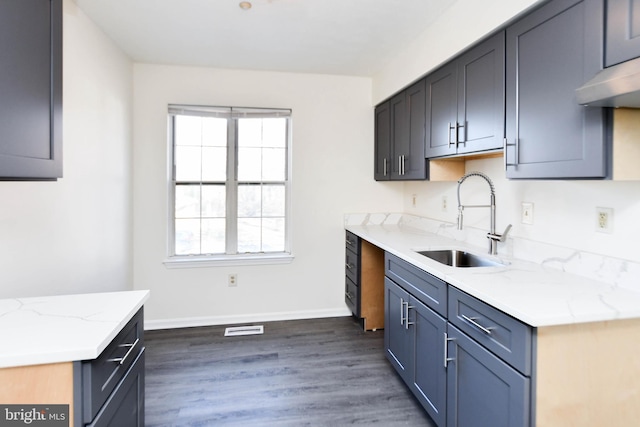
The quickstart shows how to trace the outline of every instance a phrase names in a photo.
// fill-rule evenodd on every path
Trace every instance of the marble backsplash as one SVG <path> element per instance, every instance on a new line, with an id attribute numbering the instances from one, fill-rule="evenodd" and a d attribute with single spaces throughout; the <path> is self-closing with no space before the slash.
<path id="1" fill-rule="evenodd" d="M 554 245 L 517 237 L 509 236 L 506 241 L 498 244 L 498 254 L 504 256 L 536 263 L 552 270 L 557 270 L 603 282 L 609 285 L 640 292 L 640 264 L 631 261 Z M 479 253 L 488 250 L 487 231 L 467 226 L 462 230 L 457 230 L 456 224 L 402 213 L 368 213 L 366 214 L 346 214 L 344 218 L 345 226 L 389 226 L 398 227 L 418 233 L 429 233 L 477 246 Z"/>

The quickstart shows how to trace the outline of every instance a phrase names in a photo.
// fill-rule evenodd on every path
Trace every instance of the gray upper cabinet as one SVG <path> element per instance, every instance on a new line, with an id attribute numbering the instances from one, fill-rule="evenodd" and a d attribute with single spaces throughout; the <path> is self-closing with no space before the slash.
<path id="1" fill-rule="evenodd" d="M 500 32 L 466 52 L 456 59 L 426 77 L 426 83 L 428 91 L 426 112 L 427 116 L 426 157 L 431 158 L 457 154 L 463 154 L 502 148 L 504 133 L 505 83 L 505 49 L 504 32 Z"/>
<path id="2" fill-rule="evenodd" d="M 0 55 L 3 59 L 0 63 L 0 114 L 0 179 L 54 179 L 62 176 L 62 0 L 32 0 L 4 1 L 0 2 Z"/>
<path id="3" fill-rule="evenodd" d="M 605 67 L 608 67 L 629 60 L 640 57 L 640 0 L 607 0 L 606 5 Z"/>
<path id="4" fill-rule="evenodd" d="M 424 153 L 425 129 L 425 93 L 424 80 L 423 79 L 375 108 L 375 162 L 374 179 L 379 180 L 414 180 L 427 179 L 426 164 Z"/>
<path id="5" fill-rule="evenodd" d="M 602 0 L 555 0 L 544 5 L 506 29 L 506 73 L 507 77 L 506 98 L 506 149 L 505 153 L 506 173 L 507 178 L 602 178 L 606 176 L 606 117 L 604 109 L 596 107 L 584 107 L 577 104 L 574 91 L 602 69 L 602 49 L 604 13 Z"/>

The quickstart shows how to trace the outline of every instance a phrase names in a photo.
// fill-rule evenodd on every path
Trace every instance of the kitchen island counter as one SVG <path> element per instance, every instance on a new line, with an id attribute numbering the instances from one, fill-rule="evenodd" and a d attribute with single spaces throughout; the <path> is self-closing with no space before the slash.
<path id="1" fill-rule="evenodd" d="M 149 290 L 133 291 L 6 299 L 0 300 L 0 368 L 57 363 L 96 359 L 99 355 L 143 305 L 149 296 Z"/>

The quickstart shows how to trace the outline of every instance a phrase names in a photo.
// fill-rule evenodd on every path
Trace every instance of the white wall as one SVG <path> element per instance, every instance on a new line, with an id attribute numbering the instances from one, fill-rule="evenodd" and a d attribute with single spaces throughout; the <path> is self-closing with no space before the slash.
<path id="1" fill-rule="evenodd" d="M 64 1 L 63 77 L 63 178 L 55 182 L 0 182 L 0 298 L 123 290 L 131 289 L 131 149 L 131 98 L 132 64 L 94 25 L 71 0 Z"/>
<path id="2" fill-rule="evenodd" d="M 495 30 L 514 17 L 543 0 L 459 0 L 447 9 L 439 19 L 430 26 L 408 46 L 397 54 L 396 58 L 374 76 L 373 87 L 373 103 L 377 104 L 412 82 L 416 80 Z"/>
<path id="3" fill-rule="evenodd" d="M 539 181 L 519 181 L 506 179 L 501 158 L 467 161 L 467 172 L 474 170 L 486 173 L 493 181 L 496 187 L 497 219 L 497 230 L 501 233 L 508 223 L 514 225 L 510 235 L 537 241 L 640 263 L 640 252 L 637 248 L 640 237 L 640 181 L 619 182 L 611 181 L 579 181 L 561 180 Z M 412 182 L 405 185 L 405 212 L 455 223 L 457 215 L 457 182 Z M 472 178 L 465 182 L 462 189 L 463 203 L 488 203 L 489 188 L 481 179 Z M 613 229 L 611 234 L 596 231 L 596 207 L 614 208 Z M 464 212 L 465 225 L 488 230 L 489 226 L 488 209 L 468 210 Z M 534 206 L 534 225 L 521 224 L 521 202 L 532 202 Z M 448 197 L 447 211 L 442 210 L 442 196 Z M 412 206 L 412 194 L 417 194 L 416 207 Z"/>
<path id="4" fill-rule="evenodd" d="M 376 183 L 373 179 L 373 112 L 371 100 L 371 80 L 367 78 L 229 70 L 136 64 L 134 73 L 134 288 L 152 290 L 145 312 L 149 327 L 162 320 L 167 324 L 226 323 L 258 319 L 317 317 L 348 313 L 344 301 L 344 213 L 402 209 L 402 183 Z M 162 263 L 167 254 L 168 199 L 167 186 L 167 105 L 171 103 L 229 106 L 277 107 L 293 109 L 293 139 L 292 206 L 294 262 L 287 265 L 167 269 Z M 238 286 L 232 289 L 226 285 L 229 273 L 238 273 Z"/>

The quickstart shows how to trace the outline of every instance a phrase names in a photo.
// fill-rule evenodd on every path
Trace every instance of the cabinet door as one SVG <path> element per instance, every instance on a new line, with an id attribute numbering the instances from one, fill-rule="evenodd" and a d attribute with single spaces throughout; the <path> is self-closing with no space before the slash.
<path id="1" fill-rule="evenodd" d="M 438 426 L 445 426 L 446 418 L 446 369 L 444 365 L 444 343 L 446 328 L 446 321 L 440 316 L 416 299 L 412 297 L 410 301 L 409 319 L 410 323 L 409 327 L 413 332 L 413 343 L 411 360 L 413 361 L 413 373 L 410 387 L 414 394 L 430 416 Z"/>
<path id="2" fill-rule="evenodd" d="M 144 347 L 138 357 L 129 370 L 126 375 L 114 391 L 94 420 L 87 426 L 92 427 L 144 427 L 144 398 L 145 388 L 144 363 L 145 357 Z"/>
<path id="3" fill-rule="evenodd" d="M 507 146 L 505 151 L 508 178 L 601 178 L 606 176 L 605 153 L 605 118 L 604 109 L 597 107 L 583 107 L 577 103 L 574 91 L 601 69 L 602 60 L 603 14 L 602 2 L 597 0 L 558 0 L 548 3 L 506 29 L 507 49 L 506 128 Z"/>
<path id="4" fill-rule="evenodd" d="M 398 159 L 401 167 L 400 173 L 398 178 L 403 180 L 422 179 L 426 179 L 425 140 L 426 102 L 425 81 L 422 80 L 408 88 L 405 92 L 406 112 L 406 120 L 405 124 L 407 133 L 403 139 L 395 140 L 393 145 L 394 159 Z"/>
<path id="5" fill-rule="evenodd" d="M 385 317 L 384 340 L 385 353 L 387 358 L 406 383 L 410 384 L 412 375 L 411 371 L 410 356 L 411 354 L 412 330 L 408 329 L 404 321 L 406 313 L 405 304 L 409 304 L 409 294 L 389 279 L 385 277 Z"/>
<path id="6" fill-rule="evenodd" d="M 408 128 L 408 123 L 406 97 L 406 91 L 402 92 L 393 97 L 389 102 L 391 130 L 391 135 L 390 146 L 391 156 L 389 166 L 391 173 L 391 179 L 402 179 L 402 159 L 399 152 L 404 147 L 409 147 L 408 139 L 409 135 Z"/>
<path id="7" fill-rule="evenodd" d="M 391 131 L 390 114 L 389 101 L 379 105 L 375 108 L 375 112 L 374 123 L 375 121 L 374 148 L 375 153 L 374 176 L 375 180 L 390 180 L 390 169 L 391 139 Z"/>
<path id="8" fill-rule="evenodd" d="M 519 373 L 450 324 L 447 328 L 448 336 L 448 357 L 453 360 L 448 361 L 447 374 L 447 427 L 475 427 L 479 426 L 510 427 L 528 426 L 530 413 L 530 380 Z"/>
<path id="9" fill-rule="evenodd" d="M 640 0 L 608 0 L 606 8 L 605 66 L 611 66 L 635 58 L 640 57 Z"/>
<path id="10" fill-rule="evenodd" d="M 505 56 L 505 47 L 504 32 L 501 32 L 491 38 L 460 57 L 458 61 L 458 112 L 457 153 L 467 153 L 502 148 L 504 135 L 505 81 L 505 72 L 504 68 Z"/>
<path id="11" fill-rule="evenodd" d="M 456 65 L 453 61 L 426 77 L 427 102 L 426 107 L 426 136 L 425 157 L 430 158 L 448 155 L 456 153 L 455 140 L 455 132 L 457 116 L 457 78 Z"/>
<path id="12" fill-rule="evenodd" d="M 62 121 L 61 117 L 62 101 L 62 0 L 0 1 L 0 58 L 0 115 L 0 178 L 17 179 L 53 179 L 62 176 Z"/>

